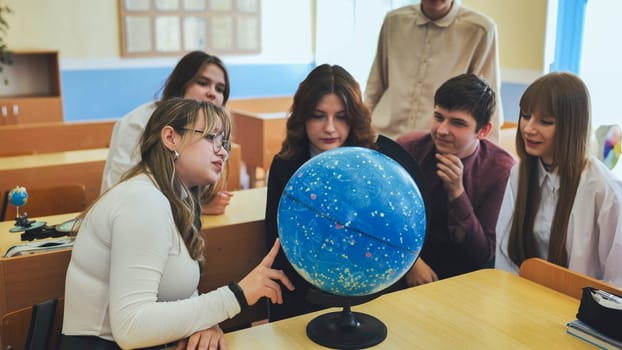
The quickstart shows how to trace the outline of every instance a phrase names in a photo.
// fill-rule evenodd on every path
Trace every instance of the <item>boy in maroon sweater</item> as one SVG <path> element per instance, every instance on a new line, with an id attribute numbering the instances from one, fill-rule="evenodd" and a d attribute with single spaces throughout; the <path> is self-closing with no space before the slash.
<path id="1" fill-rule="evenodd" d="M 430 131 L 415 131 L 402 136 L 396 141 L 412 155 L 422 168 L 430 196 L 431 219 L 427 232 L 426 242 L 419 258 L 406 277 L 408 285 L 419 285 L 494 265 L 495 245 L 495 226 L 508 177 L 515 160 L 512 155 L 486 138 L 492 129 L 491 116 L 495 108 L 495 93 L 487 83 L 473 74 L 463 74 L 447 80 L 435 93 L 433 123 Z"/>

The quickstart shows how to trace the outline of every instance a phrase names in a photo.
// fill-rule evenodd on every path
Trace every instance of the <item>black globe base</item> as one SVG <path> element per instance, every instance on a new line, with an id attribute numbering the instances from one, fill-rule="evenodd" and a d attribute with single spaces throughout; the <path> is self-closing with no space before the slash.
<path id="1" fill-rule="evenodd" d="M 347 305 L 342 312 L 334 312 L 321 315 L 310 321 L 306 329 L 307 336 L 316 343 L 323 346 L 336 349 L 358 349 L 370 347 L 378 344 L 386 339 L 387 333 L 387 329 L 383 322 L 373 316 L 357 312 L 352 312 Z"/>

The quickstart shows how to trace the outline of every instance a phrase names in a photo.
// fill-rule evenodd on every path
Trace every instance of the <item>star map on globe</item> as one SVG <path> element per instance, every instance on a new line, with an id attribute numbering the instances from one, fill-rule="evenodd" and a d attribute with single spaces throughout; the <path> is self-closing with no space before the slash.
<path id="1" fill-rule="evenodd" d="M 396 282 L 408 271 L 420 253 L 425 238 L 426 226 L 425 208 L 421 192 L 408 172 L 393 159 L 377 151 L 358 147 L 341 147 L 320 154 L 312 158 L 299 168 L 289 181 L 280 200 L 277 218 L 280 241 L 286 256 L 298 273 L 314 286 L 326 292 L 343 296 L 362 296 L 380 291 Z"/>

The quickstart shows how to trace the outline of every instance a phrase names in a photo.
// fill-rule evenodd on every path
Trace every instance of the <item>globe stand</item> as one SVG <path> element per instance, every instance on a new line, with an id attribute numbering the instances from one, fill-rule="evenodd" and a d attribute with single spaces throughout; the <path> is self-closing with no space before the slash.
<path id="1" fill-rule="evenodd" d="M 349 303 L 339 312 L 333 312 L 321 315 L 315 318 L 308 323 L 306 330 L 307 335 L 311 340 L 320 345 L 331 348 L 344 349 L 358 349 L 370 347 L 380 343 L 386 339 L 387 333 L 387 329 L 383 322 L 373 316 L 357 312 L 352 312 Z"/>
<path id="2" fill-rule="evenodd" d="M 328 307 L 343 307 L 342 312 L 333 312 L 320 315 L 309 322 L 306 329 L 307 336 L 316 343 L 326 347 L 342 349 L 359 349 L 373 346 L 383 341 L 387 335 L 387 328 L 382 321 L 370 315 L 351 311 L 351 306 L 361 304 L 377 298 L 382 292 L 361 296 L 342 296 L 328 293 L 316 288 L 310 288 L 307 293 L 306 300 L 311 303 Z"/>
<path id="3" fill-rule="evenodd" d="M 42 238 L 49 237 L 44 234 L 46 222 L 44 221 L 29 220 L 27 213 L 22 215 L 18 215 L 15 220 L 15 226 L 8 230 L 9 232 L 14 233 L 24 232 L 20 235 L 21 241 L 31 241 L 38 238 Z"/>

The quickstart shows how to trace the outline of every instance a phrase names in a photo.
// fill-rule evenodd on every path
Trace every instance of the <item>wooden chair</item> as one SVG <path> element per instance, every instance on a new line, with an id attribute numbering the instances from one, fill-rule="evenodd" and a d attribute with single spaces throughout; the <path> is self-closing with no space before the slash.
<path id="1" fill-rule="evenodd" d="M 20 215 L 27 211 L 29 218 L 52 215 L 76 212 L 84 210 L 87 204 L 85 186 L 81 184 L 66 185 L 44 188 L 27 188 L 29 197 L 26 205 L 20 208 Z M 16 208 L 8 203 L 8 195 L 11 189 L 4 191 L 2 209 L 0 213 L 0 221 L 7 221 L 14 220 L 16 216 Z"/>
<path id="2" fill-rule="evenodd" d="M 622 295 L 622 289 L 605 282 L 577 272 L 539 258 L 531 258 L 526 260 L 521 264 L 519 272 L 520 276 L 549 288 L 570 296 L 576 299 L 581 299 L 582 289 L 588 286 L 606 291 L 618 295 Z"/>
<path id="3" fill-rule="evenodd" d="M 0 342 L 2 350 L 15 350 L 19 349 L 32 350 L 41 350 L 58 349 L 60 333 L 62 329 L 63 310 L 64 304 L 62 299 L 51 299 L 40 303 L 5 314 L 2 318 Z"/>

